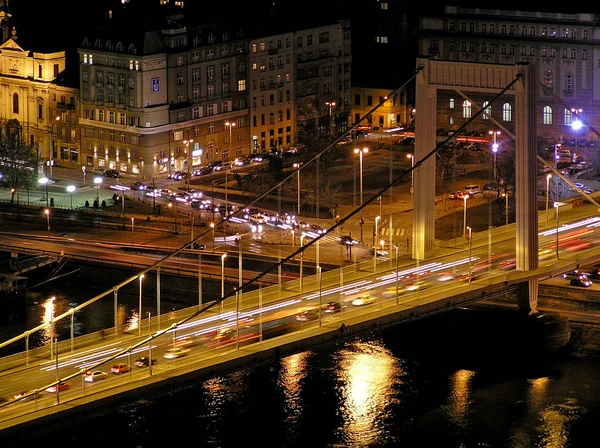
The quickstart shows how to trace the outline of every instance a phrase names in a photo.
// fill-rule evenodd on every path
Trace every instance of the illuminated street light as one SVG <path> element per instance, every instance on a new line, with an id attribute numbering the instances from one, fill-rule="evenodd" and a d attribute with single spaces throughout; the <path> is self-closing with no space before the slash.
<path id="1" fill-rule="evenodd" d="M 361 205 L 360 214 L 360 242 L 363 243 L 363 226 L 364 222 L 362 204 L 363 206 L 363 153 L 367 153 L 370 149 L 365 147 L 361 149 L 357 148 L 354 149 L 354 152 L 359 154 L 359 158 L 360 180 L 360 207 Z"/>
<path id="2" fill-rule="evenodd" d="M 575 114 L 575 117 L 572 121 L 571 126 L 574 131 L 575 131 L 576 141 L 576 148 L 578 151 L 578 144 L 579 132 L 578 132 L 583 126 L 583 125 L 582 121 L 578 118 L 578 114 L 582 113 L 584 109 L 578 108 L 571 108 L 570 110 L 572 114 Z"/>
<path id="3" fill-rule="evenodd" d="M 229 214 L 228 205 L 228 171 L 231 166 L 230 162 L 225 169 L 225 218 L 227 219 Z M 231 158 L 232 140 L 232 130 L 237 124 L 226 120 L 225 125 L 229 130 L 229 158 Z"/>
<path id="4" fill-rule="evenodd" d="M 552 174 L 547 174 L 546 179 L 546 217 L 545 222 L 547 227 L 548 223 L 549 215 L 548 217 L 549 204 L 549 183 L 552 176 Z"/>
<path id="5" fill-rule="evenodd" d="M 94 178 L 94 182 L 96 185 L 97 191 L 96 202 L 100 205 L 99 197 L 99 193 L 100 185 L 101 185 L 103 181 L 102 177 L 96 177 Z"/>
<path id="6" fill-rule="evenodd" d="M 300 255 L 300 263 L 299 276 L 299 280 L 300 292 L 302 292 L 303 286 L 303 256 L 304 252 L 303 247 L 303 239 L 305 238 L 305 234 L 303 233 L 300 237 L 300 246 L 301 250 Z"/>
<path id="7" fill-rule="evenodd" d="M 496 159 L 499 145 L 498 146 L 496 138 L 501 132 L 499 131 L 489 131 L 489 134 L 493 136 L 493 138 L 492 151 L 494 156 L 493 163 L 493 180 L 496 181 L 497 177 L 496 163 Z"/>
<path id="8" fill-rule="evenodd" d="M 77 188 L 73 185 L 70 185 L 66 187 L 66 189 L 70 194 L 71 209 L 73 209 L 73 193 L 76 189 Z"/>
<path id="9" fill-rule="evenodd" d="M 215 223 L 211 221 L 210 226 L 212 230 L 212 252 L 214 252 L 215 248 Z"/>
<path id="10" fill-rule="evenodd" d="M 46 213 L 47 221 L 47 230 L 50 231 L 50 211 L 47 207 L 44 211 L 45 215 Z"/>
<path id="11" fill-rule="evenodd" d="M 144 277 L 144 273 L 139 276 L 139 305 L 138 320 L 138 324 L 139 336 L 141 336 L 142 318 L 142 286 Z"/>
<path id="12" fill-rule="evenodd" d="M 297 171 L 297 211 L 296 213 L 299 217 L 300 213 L 301 202 L 300 173 L 300 167 L 303 163 L 294 163 L 293 166 Z"/>
<path id="13" fill-rule="evenodd" d="M 410 189 L 411 197 L 411 202 L 414 207 L 414 167 L 415 159 L 414 154 L 407 154 L 407 158 L 411 159 L 411 185 Z"/>
<path id="14" fill-rule="evenodd" d="M 554 202 L 554 206 L 556 210 L 556 258 L 558 261 L 559 257 L 559 209 L 560 203 L 558 202 Z"/>
<path id="15" fill-rule="evenodd" d="M 375 240 L 377 235 L 378 237 L 378 223 L 381 218 L 381 216 L 376 216 L 375 219 L 374 223 L 373 236 L 373 242 L 372 244 L 375 248 Z"/>
<path id="16" fill-rule="evenodd" d="M 463 238 L 466 238 L 467 234 L 467 228 L 466 224 L 467 214 L 467 201 L 469 197 L 469 194 L 465 194 L 463 200 L 463 212 L 464 210 L 463 217 Z"/>
<path id="17" fill-rule="evenodd" d="M 47 208 L 49 205 L 48 190 L 48 186 L 49 180 L 47 177 L 43 177 L 39 179 L 38 178 L 38 183 L 45 186 L 45 190 L 46 204 Z"/>

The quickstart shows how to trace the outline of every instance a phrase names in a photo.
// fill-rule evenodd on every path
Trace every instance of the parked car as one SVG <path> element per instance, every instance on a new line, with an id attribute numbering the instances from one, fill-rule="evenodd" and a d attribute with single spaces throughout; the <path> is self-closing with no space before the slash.
<path id="1" fill-rule="evenodd" d="M 95 167 L 92 173 L 95 175 L 105 176 L 105 169 L 97 167 L 96 169 Z"/>
<path id="2" fill-rule="evenodd" d="M 106 379 L 108 375 L 106 372 L 98 370 L 94 371 L 87 371 L 87 372 L 83 374 L 83 380 L 87 382 L 94 382 L 98 380 Z"/>
<path id="3" fill-rule="evenodd" d="M 118 364 L 114 364 L 111 368 L 111 372 L 114 374 L 119 374 L 128 372 L 132 369 L 131 368 L 128 364 L 124 363 L 116 363 Z"/>

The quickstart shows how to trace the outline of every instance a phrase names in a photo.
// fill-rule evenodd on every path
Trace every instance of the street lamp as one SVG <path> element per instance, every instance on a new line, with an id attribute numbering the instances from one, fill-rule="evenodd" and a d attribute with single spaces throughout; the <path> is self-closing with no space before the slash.
<path id="1" fill-rule="evenodd" d="M 97 193 L 96 200 L 98 203 L 99 206 L 99 193 L 100 185 L 103 181 L 102 177 L 95 177 L 94 180 L 95 185 L 96 183 Z"/>
<path id="2" fill-rule="evenodd" d="M 558 261 L 559 257 L 559 207 L 560 203 L 558 202 L 554 202 L 554 206 L 556 210 L 556 258 Z"/>
<path id="3" fill-rule="evenodd" d="M 225 216 L 227 220 L 229 214 L 228 205 L 228 186 L 227 181 L 228 181 L 227 177 L 229 168 L 230 168 L 230 164 L 226 167 L 225 174 Z M 226 121 L 225 124 L 229 129 L 229 158 L 231 158 L 232 140 L 232 128 L 237 124 L 232 122 Z"/>
<path id="4" fill-rule="evenodd" d="M 325 102 L 325 105 L 328 107 L 329 111 L 329 115 L 328 113 L 329 119 L 329 124 L 331 128 L 332 114 L 332 108 L 335 107 L 336 103 L 334 102 Z"/>
<path id="5" fill-rule="evenodd" d="M 303 240 L 305 236 L 304 232 L 300 237 L 300 246 L 301 250 L 300 255 L 300 263 L 299 276 L 299 280 L 300 292 L 302 292 L 303 280 L 303 256 L 304 252 L 303 247 Z"/>
<path id="6" fill-rule="evenodd" d="M 506 198 L 505 199 L 505 224 L 508 225 L 509 223 L 509 204 L 508 193 L 502 193 L 502 197 Z"/>
<path id="7" fill-rule="evenodd" d="M 552 174 L 548 174 L 546 177 L 546 217 L 545 222 L 547 227 L 548 223 L 548 221 L 549 197 L 549 185 L 550 179 L 552 176 Z"/>
<path id="8" fill-rule="evenodd" d="M 139 301 L 138 322 L 138 331 L 139 329 L 138 335 L 141 336 L 142 318 L 142 288 L 143 280 L 145 275 L 141 274 L 139 277 Z"/>
<path id="9" fill-rule="evenodd" d="M 71 209 L 73 209 L 73 193 L 76 189 L 77 188 L 73 185 L 70 185 L 66 187 L 66 189 L 70 194 Z"/>
<path id="10" fill-rule="evenodd" d="M 48 193 L 48 184 L 49 180 L 47 177 L 43 177 L 38 180 L 39 185 L 40 184 L 45 186 L 46 206 L 48 207 L 49 205 L 48 200 L 49 202 Z"/>
<path id="11" fill-rule="evenodd" d="M 220 308 L 220 312 L 223 313 L 223 297 L 225 296 L 224 269 L 224 261 L 227 256 L 227 254 L 225 253 L 221 255 L 221 295 Z"/>
<path id="12" fill-rule="evenodd" d="M 575 131 L 576 141 L 576 150 L 578 150 L 578 131 L 582 128 L 583 124 L 579 119 L 577 115 L 583 112 L 583 109 L 571 108 L 570 110 L 572 114 L 575 114 L 575 119 L 572 121 L 571 126 L 574 131 Z"/>
<path id="13" fill-rule="evenodd" d="M 51 123 L 49 127 L 49 174 L 51 179 L 53 175 L 53 148 L 52 135 L 52 131 L 53 123 Z M 54 117 L 56 122 L 60 121 L 60 116 Z"/>
<path id="14" fill-rule="evenodd" d="M 190 144 L 193 143 L 193 139 L 189 139 L 191 140 L 184 140 L 183 142 L 186 146 L 188 160 L 187 167 L 187 188 L 188 194 L 190 189 L 190 184 L 191 170 L 192 160 L 190 148 Z"/>
<path id="15" fill-rule="evenodd" d="M 215 223 L 211 221 L 210 226 L 212 230 L 212 252 L 214 252 L 215 248 Z"/>
<path id="16" fill-rule="evenodd" d="M 467 234 L 466 217 L 467 219 L 467 201 L 469 197 L 469 194 L 465 194 L 463 200 L 463 212 L 464 210 L 463 217 L 463 238 L 466 238 Z"/>
<path id="17" fill-rule="evenodd" d="M 301 163 L 294 163 L 293 166 L 297 171 L 297 210 L 296 214 L 299 216 L 300 215 L 301 199 L 300 178 L 300 169 Z"/>
<path id="18" fill-rule="evenodd" d="M 373 244 L 372 244 L 375 248 L 375 240 L 377 235 L 378 237 L 378 223 L 381 218 L 381 216 L 376 216 L 375 221 L 374 220 L 375 227 L 373 231 Z"/>
<path id="19" fill-rule="evenodd" d="M 363 153 L 367 153 L 370 149 L 365 147 L 361 149 L 357 148 L 354 149 L 354 152 L 359 154 L 359 159 L 360 181 L 360 207 L 361 205 L 360 214 L 360 242 L 363 243 L 363 224 L 364 224 L 362 207 L 363 203 Z"/>
<path id="20" fill-rule="evenodd" d="M 411 159 L 411 185 L 410 189 L 411 197 L 411 201 L 414 207 L 414 165 L 415 159 L 414 154 L 410 154 L 407 154 L 407 158 Z"/>
<path id="21" fill-rule="evenodd" d="M 497 144 L 496 137 L 502 132 L 498 131 L 489 131 L 489 134 L 493 136 L 493 138 L 492 151 L 494 156 L 493 163 L 493 179 L 495 182 L 497 177 L 496 164 L 496 159 L 499 145 Z"/>
<path id="22" fill-rule="evenodd" d="M 44 211 L 45 215 L 46 213 L 47 221 L 47 230 L 50 231 L 50 211 L 47 207 Z"/>

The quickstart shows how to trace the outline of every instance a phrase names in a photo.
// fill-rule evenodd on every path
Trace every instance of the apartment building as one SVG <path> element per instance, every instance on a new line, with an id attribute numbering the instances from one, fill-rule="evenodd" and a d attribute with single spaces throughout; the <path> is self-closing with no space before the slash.
<path id="1" fill-rule="evenodd" d="M 466 71 L 469 64 L 509 64 L 530 63 L 535 65 L 538 79 L 535 110 L 540 146 L 555 142 L 560 138 L 586 140 L 599 138 L 593 128 L 600 115 L 599 89 L 600 67 L 596 63 L 599 48 L 597 44 L 600 30 L 597 26 L 599 15 L 585 13 L 573 14 L 461 8 L 447 5 L 441 15 L 420 17 L 418 48 L 419 56 L 439 59 L 464 62 Z M 483 95 L 473 91 L 470 99 L 466 99 L 454 90 L 440 91 L 438 98 L 438 127 L 454 131 L 481 109 L 486 109 L 468 130 L 487 134 L 490 129 L 497 130 L 494 120 L 507 129 L 514 129 L 513 97 L 502 98 L 495 104 L 490 104 L 491 94 Z M 577 132 L 571 125 L 577 118 L 587 125 Z"/>
<path id="2" fill-rule="evenodd" d="M 295 115 L 294 53 L 293 40 L 294 32 L 251 39 L 249 43 L 249 99 L 251 147 L 253 153 L 275 150 L 282 151 L 296 142 Z"/>
<path id="3" fill-rule="evenodd" d="M 170 17 L 156 29 L 148 31 L 133 30 L 122 27 L 116 22 L 97 30 L 91 30 L 78 49 L 80 68 L 82 150 L 86 167 L 115 168 L 121 172 L 134 174 L 143 179 L 152 179 L 179 170 L 187 170 L 213 160 L 229 160 L 236 156 L 248 153 L 249 141 L 247 93 L 247 39 L 243 30 L 232 31 L 218 25 L 204 25 L 190 28 L 184 24 L 182 15 Z"/>
<path id="4" fill-rule="evenodd" d="M 352 63 L 350 21 L 343 20 L 335 24 L 294 31 L 294 47 L 296 100 L 296 130 L 298 140 L 308 140 L 310 134 L 322 136 L 337 135 L 348 128 L 351 106 L 350 102 L 351 88 L 351 61 Z"/>

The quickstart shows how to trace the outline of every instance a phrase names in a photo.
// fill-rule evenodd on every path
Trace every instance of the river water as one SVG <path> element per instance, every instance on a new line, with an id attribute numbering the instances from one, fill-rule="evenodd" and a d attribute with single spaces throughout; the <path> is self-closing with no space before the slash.
<path id="1" fill-rule="evenodd" d="M 497 447 L 581 447 L 596 446 L 591 441 L 600 418 L 600 359 L 578 359 L 569 347 L 549 355 L 521 340 L 513 325 L 514 311 L 486 309 L 457 310 L 364 335 L 354 339 L 296 354 L 271 363 L 208 379 L 177 390 L 165 390 L 162 394 L 123 404 L 49 428 L 41 427 L 14 435 L 0 434 L 0 446 L 31 446 L 53 440 L 62 447 L 115 445 L 143 447 L 168 446 L 181 443 L 199 447 Z M 74 280 L 67 290 L 52 289 L 66 305 L 76 303 L 77 291 Z M 76 332 L 83 332 L 104 320 L 102 316 L 79 316 Z M 137 307 L 137 299 L 133 291 L 129 294 L 132 308 Z M 26 314 L 35 313 L 38 307 L 32 305 Z M 182 304 L 174 302 L 167 305 L 175 308 Z M 112 315 L 110 303 L 105 312 Z M 19 326 L 14 320 L 9 327 Z"/>

